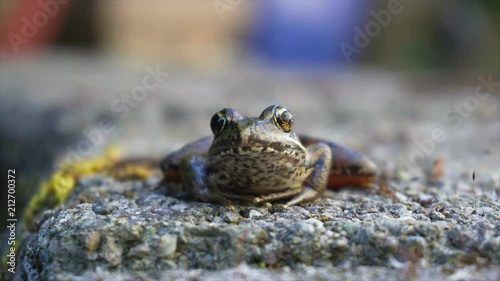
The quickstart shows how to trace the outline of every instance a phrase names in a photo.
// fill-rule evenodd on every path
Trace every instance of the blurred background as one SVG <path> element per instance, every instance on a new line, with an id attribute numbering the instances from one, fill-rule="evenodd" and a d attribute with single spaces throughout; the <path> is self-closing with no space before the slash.
<path id="1" fill-rule="evenodd" d="M 499 82 L 500 50 L 500 2 L 496 0 L 472 1 L 461 0 L 427 1 L 395 0 L 368 1 L 318 0 L 312 1 L 284 0 L 268 1 L 210 0 L 106 1 L 84 0 L 2 0 L 0 4 L 0 122 L 1 170 L 18 169 L 17 192 L 18 216 L 33 191 L 56 170 L 58 161 L 69 155 L 85 157 L 101 153 L 109 144 L 119 143 L 129 155 L 144 155 L 159 158 L 187 142 L 210 133 L 209 122 L 211 115 L 225 107 L 233 107 L 245 115 L 257 115 L 270 104 L 283 104 L 295 114 L 296 130 L 340 142 L 361 151 L 383 165 L 395 168 L 415 147 L 414 140 L 429 136 L 435 127 L 444 129 L 449 139 L 414 165 L 423 165 L 439 156 L 449 160 L 448 171 L 452 174 L 468 173 L 469 166 L 462 168 L 463 163 L 495 171 L 500 169 L 498 153 L 500 140 L 498 87 L 489 88 L 489 99 L 463 114 L 458 111 L 481 83 L 480 77 Z M 108 131 L 99 126 L 104 119 L 114 127 Z M 1 210 L 0 219 L 4 223 L 6 211 Z M 7 190 L 2 188 L 2 199 Z"/>
<path id="2" fill-rule="evenodd" d="M 151 1 L 147 4 L 139 1 L 13 0 L 5 0 L 1 2 L 2 51 L 20 56 L 35 52 L 41 54 L 56 48 L 67 48 L 102 53 L 129 59 L 152 60 L 187 68 L 210 71 L 239 64 L 262 64 L 268 66 L 294 66 L 301 68 L 312 65 L 341 69 L 350 63 L 361 63 L 412 71 L 417 70 L 455 69 L 498 67 L 499 27 L 500 2 L 494 0 L 474 1 L 459 0 L 433 1 L 413 1 L 409 0 L 377 1 L 364 0 L 356 1 L 335 0 L 331 1 L 297 1 L 289 0 L 261 1 L 227 0 L 199 1 Z M 358 28 L 364 35 L 356 40 Z M 346 53 L 355 52 L 347 58 Z"/>

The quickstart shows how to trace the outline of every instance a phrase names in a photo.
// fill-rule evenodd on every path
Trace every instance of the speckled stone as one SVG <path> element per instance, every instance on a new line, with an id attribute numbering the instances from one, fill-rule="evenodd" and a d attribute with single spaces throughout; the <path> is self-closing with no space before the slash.
<path id="1" fill-rule="evenodd" d="M 0 130 L 17 152 L 7 159 L 20 159 L 30 168 L 23 176 L 40 171 L 50 173 L 53 160 L 66 150 L 66 146 L 84 140 L 82 131 L 94 128 L 102 115 L 111 117 L 117 127 L 95 151 L 99 154 L 110 142 L 121 145 L 125 153 L 133 156 L 160 157 L 188 142 L 210 133 L 209 122 L 211 115 L 229 105 L 245 115 L 257 116 L 265 107 L 276 103 L 287 107 L 294 115 L 296 131 L 334 141 L 358 150 L 377 163 L 400 202 L 394 201 L 376 190 L 345 189 L 338 192 L 329 192 L 318 201 L 282 209 L 278 203 L 272 207 L 235 204 L 235 209 L 213 204 L 187 201 L 167 196 L 165 190 L 155 189 L 158 179 L 118 182 L 108 177 L 96 176 L 81 179 L 68 201 L 56 209 L 47 211 L 35 219 L 34 233 L 21 233 L 26 239 L 19 253 L 18 277 L 33 280 L 368 280 L 382 281 L 403 280 L 500 280 L 500 181 L 499 98 L 497 93 L 482 101 L 476 110 L 466 113 L 457 127 L 442 117 L 473 94 L 478 84 L 460 88 L 452 77 L 413 77 L 381 70 L 343 73 L 338 72 L 308 78 L 298 75 L 246 70 L 239 65 L 228 73 L 207 78 L 172 69 L 171 78 L 152 92 L 125 120 L 110 110 L 110 105 L 140 82 L 143 74 L 127 70 L 121 64 L 113 68 L 100 58 L 57 57 L 19 65 L 7 60 L 2 60 L 2 105 L 5 109 L 0 120 Z M 416 143 L 430 137 L 435 128 L 443 129 L 448 139 L 443 143 L 435 143 L 434 151 L 409 164 L 409 154 L 420 151 Z M 428 180 L 433 161 L 439 157 L 445 160 L 444 177 L 437 183 Z M 474 168 L 476 172 L 475 201 L 470 177 Z M 19 200 L 22 192 L 31 196 L 35 190 L 19 189 Z M 34 155 L 41 159 L 44 167 L 35 166 Z M 40 83 L 28 83 L 34 77 Z M 471 83 L 479 83 L 474 76 Z"/>
<path id="2" fill-rule="evenodd" d="M 239 205 L 229 208 L 214 204 L 184 201 L 163 195 L 162 190 L 138 187 L 130 190 L 128 184 L 108 179 L 95 186 L 78 187 L 67 203 L 56 212 L 50 212 L 26 247 L 23 266 L 24 273 L 47 280 L 83 280 L 74 276 L 119 275 L 139 276 L 144 272 L 157 272 L 179 270 L 174 273 L 201 276 L 197 269 L 225 272 L 242 264 L 249 265 L 243 269 L 253 276 L 261 274 L 269 278 L 275 275 L 270 270 L 261 272 L 256 268 L 293 269 L 295 279 L 308 274 L 303 268 L 327 267 L 349 269 L 358 268 L 380 270 L 389 274 L 396 280 L 402 276 L 394 264 L 413 270 L 412 263 L 417 263 L 421 274 L 427 274 L 437 266 L 446 267 L 449 273 L 471 263 L 481 264 L 481 273 L 497 274 L 499 270 L 487 269 L 500 263 L 500 225 L 498 220 L 499 204 L 483 196 L 478 202 L 479 208 L 475 211 L 469 208 L 470 200 L 466 197 L 439 200 L 427 206 L 414 206 L 412 202 L 395 203 L 389 198 L 366 192 L 347 190 L 336 193 L 335 197 L 288 208 Z M 82 198 L 99 198 L 94 202 L 80 203 Z M 450 276 L 458 278 L 479 269 Z M 126 192 L 116 192 L 123 185 Z M 110 188 L 115 192 L 103 192 Z M 450 275 L 443 272 L 440 276 Z"/>

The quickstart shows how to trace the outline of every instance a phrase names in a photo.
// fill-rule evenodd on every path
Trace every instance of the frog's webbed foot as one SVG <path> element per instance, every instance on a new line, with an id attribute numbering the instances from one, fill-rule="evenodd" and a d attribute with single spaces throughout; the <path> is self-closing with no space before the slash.
<path id="1" fill-rule="evenodd" d="M 254 197 L 253 203 L 261 203 L 273 201 L 291 197 L 297 195 L 301 193 L 301 189 L 299 188 L 291 188 L 293 189 L 288 189 L 284 191 L 270 194 L 262 196 L 256 197 Z"/>
<path id="2" fill-rule="evenodd" d="M 331 155 L 332 155 L 330 147 L 326 144 L 322 143 L 318 143 L 307 147 L 307 154 L 310 157 L 307 159 L 308 169 L 312 169 L 312 172 L 303 188 L 299 189 L 300 193 L 285 204 L 284 208 L 300 203 L 300 202 L 311 201 L 317 198 L 325 191 L 328 181 L 331 164 Z"/>
<path id="3" fill-rule="evenodd" d="M 304 187 L 301 191 L 299 195 L 293 198 L 283 205 L 283 208 L 287 208 L 293 205 L 295 205 L 302 202 L 311 201 L 317 198 L 321 195 L 321 193 L 309 187 Z"/>
<path id="4" fill-rule="evenodd" d="M 226 192 L 222 191 L 218 191 L 221 195 L 228 199 L 241 201 L 248 202 L 257 203 L 257 201 L 255 201 L 259 198 L 254 196 L 248 195 L 244 195 Z"/>
<path id="5" fill-rule="evenodd" d="M 272 205 L 268 202 L 290 197 L 296 195 L 302 191 L 299 189 L 289 189 L 282 192 L 261 196 L 244 195 L 232 193 L 221 191 L 219 191 L 221 195 L 228 199 L 240 201 L 247 202 L 255 204 L 261 204 L 267 206 Z"/>

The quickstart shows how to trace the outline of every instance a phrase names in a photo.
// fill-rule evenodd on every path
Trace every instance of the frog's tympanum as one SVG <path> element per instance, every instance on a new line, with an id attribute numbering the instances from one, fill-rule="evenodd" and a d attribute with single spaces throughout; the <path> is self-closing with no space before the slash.
<path id="1" fill-rule="evenodd" d="M 284 208 L 298 203 L 317 199 L 327 187 L 333 189 L 345 186 L 371 187 L 376 173 L 376 167 L 372 162 L 357 152 L 334 143 L 304 136 L 298 136 L 293 130 L 293 116 L 287 109 L 278 105 L 274 105 L 265 109 L 259 117 L 243 117 L 234 109 L 227 108 L 215 113 L 210 122 L 213 137 L 206 137 L 189 144 L 169 155 L 160 163 L 164 176 L 164 182 L 182 181 L 183 191 L 201 201 L 225 203 L 230 204 L 234 201 L 243 201 L 256 203 L 287 199 Z"/>

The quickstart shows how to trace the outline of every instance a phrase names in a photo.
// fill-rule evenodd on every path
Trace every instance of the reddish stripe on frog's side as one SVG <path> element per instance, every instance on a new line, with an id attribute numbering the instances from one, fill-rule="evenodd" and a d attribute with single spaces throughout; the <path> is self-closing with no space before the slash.
<path id="1" fill-rule="evenodd" d="M 374 177 L 345 176 L 335 175 L 330 174 L 328 179 L 327 188 L 333 190 L 338 190 L 343 187 L 350 186 L 356 186 L 366 188 L 371 188 L 371 186 L 374 181 Z M 164 173 L 164 178 L 167 182 L 171 182 L 178 183 L 182 182 L 182 178 L 179 171 L 169 171 Z"/>
<path id="2" fill-rule="evenodd" d="M 182 182 L 182 178 L 181 174 L 179 170 L 168 170 L 170 171 L 166 171 L 162 174 L 164 175 L 164 180 L 166 180 L 168 182 L 173 182 L 178 183 Z"/>
<path id="3" fill-rule="evenodd" d="M 354 186 L 364 188 L 372 188 L 372 183 L 373 185 L 375 177 L 369 177 L 349 176 L 329 175 L 327 186 L 328 189 L 333 190 L 338 190 L 344 187 L 350 186 Z"/>

